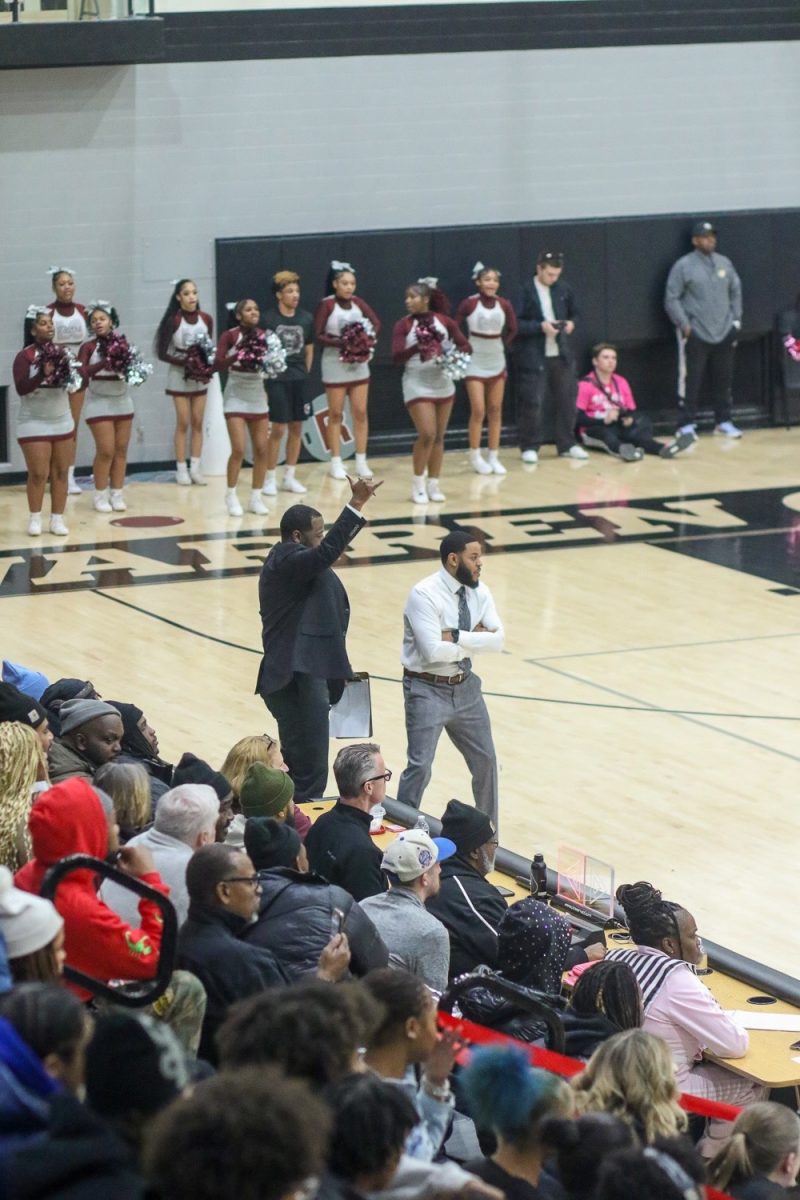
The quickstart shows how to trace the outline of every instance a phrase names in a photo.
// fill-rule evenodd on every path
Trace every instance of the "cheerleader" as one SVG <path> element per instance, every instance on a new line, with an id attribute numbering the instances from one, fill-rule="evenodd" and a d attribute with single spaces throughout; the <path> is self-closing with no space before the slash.
<path id="1" fill-rule="evenodd" d="M 55 346 L 53 317 L 50 308 L 32 306 L 25 315 L 25 346 L 16 356 L 13 366 L 14 384 L 21 401 L 17 422 L 17 436 L 27 467 L 26 487 L 29 511 L 28 535 L 37 537 L 42 531 L 42 504 L 46 485 L 49 478 L 51 499 L 50 534 L 66 537 L 68 531 L 63 518 L 66 502 L 68 473 L 73 447 L 75 425 L 70 408 L 67 387 L 70 374 L 69 359 L 64 348 Z"/>
<path id="2" fill-rule="evenodd" d="M 100 513 L 125 512 L 127 507 L 123 497 L 128 447 L 132 430 L 133 406 L 128 383 L 122 375 L 109 366 L 107 356 L 110 337 L 119 324 L 118 312 L 106 301 L 95 301 L 87 307 L 88 326 L 94 336 L 80 348 L 79 362 L 83 379 L 89 385 L 86 407 L 86 423 L 92 433 L 96 448 L 93 469 L 95 490 L 93 508 Z"/>
<path id="3" fill-rule="evenodd" d="M 180 279 L 174 282 L 174 292 L 158 327 L 156 338 L 156 351 L 160 359 L 169 364 L 166 393 L 173 398 L 176 414 L 176 427 L 174 440 L 176 463 L 176 482 L 180 485 L 205 485 L 200 463 L 203 439 L 203 426 L 208 380 L 186 378 L 185 369 L 189 347 L 204 337 L 211 339 L 213 335 L 213 321 L 210 315 L 200 309 L 196 284 L 190 279 Z M 186 464 L 186 438 L 191 425 L 191 451 L 188 471 Z"/>
<path id="4" fill-rule="evenodd" d="M 74 302 L 75 284 L 74 273 L 71 269 L 62 267 L 51 267 L 48 272 L 56 299 L 47 306 L 53 317 L 54 329 L 53 342 L 68 349 L 76 359 L 81 346 L 88 336 L 86 309 L 81 305 Z M 77 445 L 77 431 L 85 396 L 85 387 L 69 395 L 69 404 L 74 423 L 75 439 L 72 447 L 68 476 L 68 495 L 81 495 L 81 489 L 74 479 L 74 468 Z"/>
<path id="5" fill-rule="evenodd" d="M 363 361 L 343 362 L 340 357 L 343 330 L 348 325 L 366 321 L 371 322 L 375 339 L 380 331 L 380 321 L 371 308 L 355 294 L 356 276 L 351 264 L 333 260 L 326 281 L 326 296 L 320 303 L 315 314 L 314 329 L 315 340 L 322 346 L 321 372 L 328 402 L 327 440 L 331 456 L 329 472 L 334 479 L 343 480 L 347 478 L 341 459 L 341 426 L 345 397 L 349 394 L 354 424 L 356 475 L 370 480 L 373 476 L 366 459 L 368 435 L 367 401 L 370 375 L 369 357 Z"/>
<path id="6" fill-rule="evenodd" d="M 477 262 L 471 273 L 479 291 L 463 301 L 456 314 L 457 323 L 465 326 L 474 348 L 469 373 L 464 380 L 470 403 L 469 436 L 469 458 L 473 470 L 482 475 L 494 474 L 505 475 L 507 470 L 498 459 L 502 421 L 502 408 L 507 370 L 504 350 L 509 346 L 517 332 L 517 320 L 512 304 L 497 295 L 500 284 L 500 271 Z M 480 447 L 484 416 L 488 421 L 488 461 L 481 456 Z"/>
<path id="7" fill-rule="evenodd" d="M 279 336 L 287 356 L 286 371 L 267 384 L 271 420 L 266 479 L 263 491 L 268 495 L 277 495 L 276 470 L 282 438 L 286 435 L 286 463 L 280 487 L 284 491 L 301 494 L 308 490 L 294 477 L 301 446 L 302 422 L 312 414 L 307 394 L 309 374 L 313 358 L 313 319 L 310 313 L 300 308 L 300 276 L 284 269 L 273 276 L 272 288 L 276 305 L 264 316 L 264 327 Z"/>
<path id="8" fill-rule="evenodd" d="M 215 367 L 218 371 L 228 370 L 228 376 L 223 397 L 223 410 L 231 444 L 231 453 L 227 465 L 226 507 L 230 516 L 240 517 L 244 514 L 236 489 L 245 452 L 246 432 L 250 434 L 253 460 L 251 494 L 247 511 L 264 516 L 268 510 L 261 496 L 266 469 L 269 438 L 269 413 L 262 375 L 255 367 L 241 363 L 239 357 L 253 334 L 259 333 L 260 310 L 253 299 L 242 299 L 234 306 L 233 313 L 238 324 L 224 333 L 218 343 Z"/>
<path id="9" fill-rule="evenodd" d="M 454 402 L 455 386 L 435 359 L 452 343 L 460 350 L 471 354 L 471 347 L 453 319 L 446 315 L 449 308 L 447 298 L 436 286 L 437 280 L 427 278 L 407 287 L 405 295 L 406 317 L 394 325 L 391 356 L 396 364 L 404 364 L 402 382 L 403 398 L 417 432 L 412 454 L 413 473 L 412 502 L 419 504 L 446 499 L 438 484 L 444 453 L 444 438 Z"/>

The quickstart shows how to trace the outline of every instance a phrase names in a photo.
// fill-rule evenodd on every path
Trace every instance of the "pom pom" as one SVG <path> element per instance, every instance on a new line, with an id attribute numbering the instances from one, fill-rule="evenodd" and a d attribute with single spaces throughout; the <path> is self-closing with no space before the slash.
<path id="1" fill-rule="evenodd" d="M 83 390 L 84 384 L 76 359 L 66 347 L 59 346 L 52 342 L 41 344 L 37 349 L 36 364 L 43 369 L 50 364 L 54 370 L 46 377 L 43 387 L 65 388 L 70 394 Z"/>
<path id="2" fill-rule="evenodd" d="M 144 361 L 135 346 L 131 346 L 123 335 L 112 333 L 106 337 L 98 338 L 98 347 L 109 369 L 132 386 L 139 386 L 153 373 L 153 365 Z"/>
<path id="3" fill-rule="evenodd" d="M 422 362 L 428 362 L 439 358 L 442 354 L 444 335 L 436 325 L 430 314 L 423 314 L 416 320 L 415 333 L 419 355 Z"/>
<path id="4" fill-rule="evenodd" d="M 376 338 L 374 327 L 368 319 L 363 319 L 347 324 L 341 332 L 339 360 L 344 363 L 365 363 L 370 361 L 374 353 Z"/>
<path id="5" fill-rule="evenodd" d="M 268 379 L 275 379 L 286 370 L 286 352 L 279 337 L 271 331 L 264 332 L 260 329 L 254 329 L 243 335 L 237 348 L 234 365 L 238 371 L 256 372 Z"/>
<path id="6" fill-rule="evenodd" d="M 800 361 L 800 340 L 794 338 L 792 335 L 788 334 L 783 338 L 783 344 L 790 357 L 795 361 Z"/>
<path id="7" fill-rule="evenodd" d="M 203 332 L 196 339 L 187 349 L 184 367 L 184 379 L 208 384 L 214 372 L 214 363 L 216 355 L 216 348 L 214 343 L 207 333 Z"/>
<path id="8" fill-rule="evenodd" d="M 445 375 L 452 381 L 457 381 L 462 379 L 467 375 L 471 361 L 471 354 L 458 349 L 453 342 L 447 342 L 444 347 L 443 351 L 436 361 Z"/>

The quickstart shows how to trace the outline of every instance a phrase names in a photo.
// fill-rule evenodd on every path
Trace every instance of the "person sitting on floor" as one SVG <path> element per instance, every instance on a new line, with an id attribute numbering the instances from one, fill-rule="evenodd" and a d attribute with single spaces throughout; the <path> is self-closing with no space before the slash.
<path id="1" fill-rule="evenodd" d="M 593 369 L 579 383 L 577 402 L 577 429 L 582 442 L 586 447 L 602 449 L 626 462 L 639 461 L 646 454 L 670 458 L 691 446 L 696 438 L 688 434 L 679 432 L 675 439 L 667 443 L 659 441 L 652 436 L 652 423 L 647 416 L 637 411 L 636 404 L 628 380 L 616 373 L 617 348 L 604 342 L 595 345 L 592 350 Z"/>
<path id="2" fill-rule="evenodd" d="M 400 967 L 420 977 L 434 991 L 440 993 L 447 987 L 450 952 L 448 933 L 441 921 L 427 911 L 426 902 L 440 892 L 441 863 L 456 854 L 456 844 L 444 838 L 432 838 L 422 830 L 414 828 L 400 833 L 384 851 L 381 866 L 391 885 L 390 891 L 361 900 L 361 908 L 375 925 L 389 951 L 391 965 Z"/>
<path id="3" fill-rule="evenodd" d="M 350 949 L 350 972 L 358 978 L 374 968 L 387 966 L 389 953 L 373 923 L 348 893 L 310 871 L 305 850 L 297 832 L 289 823 L 257 816 L 247 820 L 244 837 L 246 850 L 258 872 L 262 890 L 257 919 L 244 930 L 243 937 L 248 943 L 270 950 L 279 957 L 288 976 L 293 980 L 315 973 L 320 956 L 329 942 L 334 929 L 346 935 Z"/>
<path id="4" fill-rule="evenodd" d="M 63 702 L 59 710 L 60 733 L 50 748 L 48 756 L 50 780 L 54 785 L 75 776 L 91 782 L 98 767 L 115 759 L 120 752 L 123 733 L 122 721 L 117 710 L 111 705 L 101 700 L 75 699 Z"/>
<path id="5" fill-rule="evenodd" d="M 334 807 L 320 816 L 309 831 L 305 844 L 312 870 L 347 891 L 357 900 L 386 891 L 387 885 L 381 870 L 381 854 L 370 838 L 370 810 L 384 800 L 386 792 L 386 784 L 391 777 L 378 745 L 373 743 L 350 744 L 339 751 L 333 766 L 339 797 Z"/>

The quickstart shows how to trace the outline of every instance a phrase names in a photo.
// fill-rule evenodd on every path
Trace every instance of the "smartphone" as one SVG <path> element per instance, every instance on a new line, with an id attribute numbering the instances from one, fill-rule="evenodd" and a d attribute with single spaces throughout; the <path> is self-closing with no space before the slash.
<path id="1" fill-rule="evenodd" d="M 333 937 L 343 932 L 343 929 L 345 918 L 344 912 L 339 908 L 335 908 L 332 910 L 331 921 L 331 936 Z"/>

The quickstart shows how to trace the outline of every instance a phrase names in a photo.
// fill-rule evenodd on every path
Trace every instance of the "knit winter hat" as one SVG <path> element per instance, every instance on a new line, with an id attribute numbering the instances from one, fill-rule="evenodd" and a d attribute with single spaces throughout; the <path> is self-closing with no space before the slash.
<path id="1" fill-rule="evenodd" d="M 63 919 L 51 902 L 37 895 L 20 890 L 14 886 L 11 873 L 7 867 L 0 865 L 0 932 L 5 942 L 9 959 L 16 959 L 35 952 L 49 945 L 63 927 Z"/>
<path id="2" fill-rule="evenodd" d="M 231 787 L 226 777 L 219 772 L 214 770 L 208 763 L 189 752 L 185 752 L 182 756 L 173 773 L 171 784 L 173 788 L 186 783 L 205 784 L 212 787 L 220 800 L 224 800 L 230 795 Z"/>
<path id="3" fill-rule="evenodd" d="M 0 682 L 0 722 L 18 722 L 36 729 L 48 718 L 43 706 L 31 696 L 25 694 L 12 684 L 5 682 Z"/>
<path id="4" fill-rule="evenodd" d="M 181 1095 L 191 1078 L 184 1050 L 173 1032 L 168 1026 L 144 1013 L 120 1012 L 109 1012 L 97 1020 L 94 1033 L 87 1048 L 85 1081 L 88 1104 L 99 1116 L 107 1118 L 124 1117 L 136 1113 L 147 1116 L 155 1114 Z"/>
<path id="5" fill-rule="evenodd" d="M 61 735 L 65 734 L 103 716 L 112 715 L 119 717 L 119 712 L 114 706 L 104 701 L 95 699 L 74 699 L 63 702 L 59 710 L 59 720 Z"/>
<path id="6" fill-rule="evenodd" d="M 454 842 L 460 855 L 465 855 L 492 840 L 495 835 L 495 830 L 488 816 L 473 807 L 455 799 L 451 799 L 448 803 L 442 818 L 441 827 L 442 836 Z"/>
<path id="7" fill-rule="evenodd" d="M 294 868 L 301 846 L 301 840 L 296 831 L 287 823 L 264 817 L 251 818 L 245 823 L 244 840 L 245 848 L 256 870 L 269 870 L 275 867 L 285 867 Z"/>
<path id="8" fill-rule="evenodd" d="M 260 762 L 254 762 L 249 766 L 240 790 L 239 798 L 242 811 L 246 817 L 272 817 L 283 811 L 294 797 L 294 784 L 288 773 L 275 768 L 271 768 Z"/>

